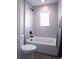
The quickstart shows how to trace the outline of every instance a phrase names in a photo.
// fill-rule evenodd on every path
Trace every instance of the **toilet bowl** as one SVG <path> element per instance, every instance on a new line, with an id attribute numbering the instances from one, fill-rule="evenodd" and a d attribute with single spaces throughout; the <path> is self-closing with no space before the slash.
<path id="1" fill-rule="evenodd" d="M 21 48 L 22 52 L 26 54 L 31 53 L 35 51 L 37 47 L 35 45 L 29 44 L 24 44 L 26 45 L 22 45 Z"/>

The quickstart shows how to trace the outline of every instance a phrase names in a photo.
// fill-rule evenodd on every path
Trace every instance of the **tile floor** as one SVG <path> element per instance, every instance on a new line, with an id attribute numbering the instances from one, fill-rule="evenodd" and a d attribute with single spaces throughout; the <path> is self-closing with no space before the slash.
<path id="1" fill-rule="evenodd" d="M 23 54 L 21 55 L 21 59 L 61 59 L 61 58 L 56 57 L 44 54 L 40 53 L 34 53 L 33 55 L 29 55 Z M 34 57 L 35 58 L 33 58 L 33 57 Z"/>
<path id="2" fill-rule="evenodd" d="M 35 53 L 34 56 L 35 58 L 33 59 L 60 59 L 60 58 L 52 56 L 51 56 L 44 54 L 39 53 Z"/>

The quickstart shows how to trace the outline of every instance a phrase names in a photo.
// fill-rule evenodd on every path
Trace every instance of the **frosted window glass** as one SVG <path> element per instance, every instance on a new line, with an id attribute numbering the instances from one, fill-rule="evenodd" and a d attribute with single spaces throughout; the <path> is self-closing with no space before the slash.
<path id="1" fill-rule="evenodd" d="M 40 14 L 40 26 L 49 26 L 49 12 L 43 12 L 41 13 Z"/>

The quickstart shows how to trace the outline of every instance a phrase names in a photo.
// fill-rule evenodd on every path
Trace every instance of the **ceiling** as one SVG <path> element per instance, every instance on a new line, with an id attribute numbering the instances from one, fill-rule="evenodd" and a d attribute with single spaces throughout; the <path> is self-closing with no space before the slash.
<path id="1" fill-rule="evenodd" d="M 26 0 L 33 6 L 38 6 L 48 4 L 52 4 L 57 2 L 59 0 L 45 0 L 45 2 L 41 2 L 41 0 Z"/>

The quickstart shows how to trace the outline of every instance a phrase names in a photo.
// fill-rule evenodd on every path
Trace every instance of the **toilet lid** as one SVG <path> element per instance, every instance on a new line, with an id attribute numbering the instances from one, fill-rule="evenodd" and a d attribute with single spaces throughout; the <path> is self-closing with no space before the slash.
<path id="1" fill-rule="evenodd" d="M 25 44 L 27 45 L 22 45 L 21 48 L 23 50 L 35 50 L 36 48 L 36 46 L 31 44 Z"/>

